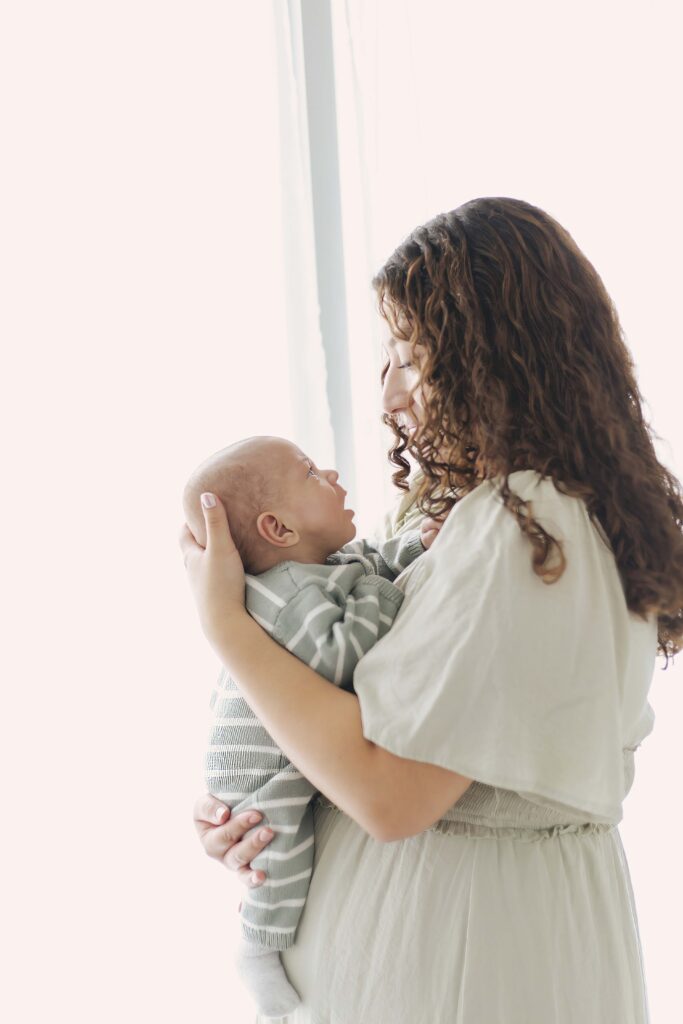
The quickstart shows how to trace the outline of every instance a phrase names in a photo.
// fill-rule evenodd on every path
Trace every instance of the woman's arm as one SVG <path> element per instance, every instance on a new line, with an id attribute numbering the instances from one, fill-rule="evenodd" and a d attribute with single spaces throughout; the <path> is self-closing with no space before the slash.
<path id="1" fill-rule="evenodd" d="M 310 782 L 375 838 L 386 842 L 414 835 L 433 824 L 469 787 L 471 780 L 449 770 L 425 763 L 399 757 L 364 738 L 358 697 L 336 687 L 274 641 L 244 610 L 227 618 L 222 637 L 216 637 L 214 648 L 257 717 L 285 754 Z"/>
<path id="2" fill-rule="evenodd" d="M 213 507 L 203 509 L 207 533 L 206 550 L 198 544 L 185 523 L 179 540 L 204 635 L 237 684 L 246 701 L 282 750 L 310 782 L 374 837 L 385 842 L 414 835 L 433 824 L 467 789 L 472 780 L 438 766 L 399 757 L 364 738 L 358 697 L 337 688 L 275 642 L 247 613 L 244 606 L 244 570 L 231 536 L 224 507 L 217 498 Z"/>

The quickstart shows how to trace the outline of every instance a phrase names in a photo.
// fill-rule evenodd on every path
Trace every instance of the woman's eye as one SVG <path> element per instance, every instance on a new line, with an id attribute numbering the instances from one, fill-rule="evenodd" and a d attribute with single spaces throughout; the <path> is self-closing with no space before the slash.
<path id="1" fill-rule="evenodd" d="M 405 363 L 399 364 L 398 368 L 401 369 L 406 368 L 412 366 L 412 362 L 407 362 Z"/>

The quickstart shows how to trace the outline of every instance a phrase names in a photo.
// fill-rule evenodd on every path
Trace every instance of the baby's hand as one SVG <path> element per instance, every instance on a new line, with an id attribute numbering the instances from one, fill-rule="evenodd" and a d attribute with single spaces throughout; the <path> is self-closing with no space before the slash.
<path id="1" fill-rule="evenodd" d="M 421 539 L 425 548 L 429 548 L 438 534 L 443 524 L 444 519 L 425 518 L 421 524 Z"/>

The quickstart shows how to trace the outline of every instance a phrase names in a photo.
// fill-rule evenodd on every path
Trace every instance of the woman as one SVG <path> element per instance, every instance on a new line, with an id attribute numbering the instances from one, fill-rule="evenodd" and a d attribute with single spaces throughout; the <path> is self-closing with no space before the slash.
<path id="1" fill-rule="evenodd" d="M 392 629 L 358 664 L 352 694 L 331 686 L 269 638 L 243 609 L 244 577 L 221 503 L 205 511 L 208 539 L 205 551 L 184 527 L 181 546 L 206 637 L 275 741 L 316 787 L 314 874 L 294 945 L 282 953 L 283 965 L 303 1001 L 287 1024 L 639 1024 L 649 1019 L 640 943 L 628 868 L 617 826 L 633 779 L 633 752 L 654 727 L 648 695 L 656 654 L 675 655 L 683 629 L 683 503 L 680 484 L 657 460 L 617 315 L 598 275 L 566 231 L 542 210 L 510 198 L 479 198 L 416 229 L 392 255 L 373 281 L 388 326 L 383 407 L 394 432 L 394 483 L 407 493 L 388 524 L 390 533 L 411 527 L 422 515 L 448 516 L 432 548 L 398 578 L 406 598 Z M 196 805 L 195 818 L 205 850 L 248 879 L 250 862 L 265 845 L 244 815 L 232 822 L 220 802 L 207 796 Z M 259 871 L 260 888 L 245 899 L 281 899 Z M 410 482 L 408 452 L 421 470 Z"/>

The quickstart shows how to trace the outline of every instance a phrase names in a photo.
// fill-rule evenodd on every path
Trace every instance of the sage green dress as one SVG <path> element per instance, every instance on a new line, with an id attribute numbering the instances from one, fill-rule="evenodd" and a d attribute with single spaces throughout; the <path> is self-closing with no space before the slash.
<path id="1" fill-rule="evenodd" d="M 314 803 L 315 859 L 310 889 L 294 945 L 282 953 L 282 962 L 303 1003 L 283 1024 L 643 1024 L 649 1020 L 642 954 L 632 887 L 618 826 L 634 772 L 634 750 L 653 729 L 654 715 L 647 699 L 655 662 L 657 625 L 654 616 L 642 619 L 628 611 L 612 550 L 581 499 L 559 494 L 551 480 L 527 469 L 510 474 L 510 489 L 532 503 L 533 514 L 563 546 L 568 566 L 554 584 L 546 584 L 532 571 L 532 547 L 487 481 L 456 504 L 431 548 L 397 578 L 406 598 L 390 631 L 360 661 L 354 677 L 366 737 L 397 755 L 442 766 L 476 781 L 430 830 L 401 841 L 381 844 L 320 794 Z M 407 496 L 387 524 L 387 534 L 414 526 L 418 517 Z M 268 899 L 267 883 L 257 891 Z"/>

